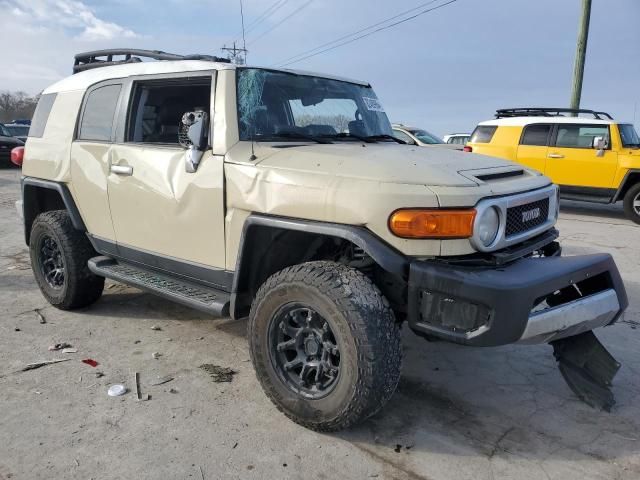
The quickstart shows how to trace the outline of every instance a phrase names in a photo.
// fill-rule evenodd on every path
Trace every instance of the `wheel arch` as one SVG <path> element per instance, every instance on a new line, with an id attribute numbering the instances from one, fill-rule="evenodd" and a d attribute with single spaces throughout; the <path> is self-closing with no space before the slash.
<path id="1" fill-rule="evenodd" d="M 86 231 L 86 227 L 73 198 L 67 186 L 58 182 L 28 177 L 23 177 L 21 182 L 23 206 L 23 212 L 25 235 L 25 241 L 28 246 L 29 243 L 32 224 L 36 217 L 41 213 L 54 210 L 67 210 L 71 219 L 74 228 L 81 231 Z"/>
<path id="2" fill-rule="evenodd" d="M 338 241 L 347 242 L 363 250 L 380 268 L 393 275 L 406 279 L 408 270 L 408 262 L 405 256 L 363 227 L 324 222 L 303 220 L 257 214 L 252 214 L 246 219 L 239 245 L 231 296 L 230 313 L 233 318 L 242 318 L 247 315 L 253 298 L 262 283 L 272 274 L 291 265 L 321 258 L 313 255 L 327 242 Z"/>
<path id="3" fill-rule="evenodd" d="M 627 172 L 624 177 L 619 188 L 613 198 L 612 203 L 614 203 L 620 200 L 623 200 L 628 190 L 635 185 L 640 183 L 640 169 L 632 169 Z"/>

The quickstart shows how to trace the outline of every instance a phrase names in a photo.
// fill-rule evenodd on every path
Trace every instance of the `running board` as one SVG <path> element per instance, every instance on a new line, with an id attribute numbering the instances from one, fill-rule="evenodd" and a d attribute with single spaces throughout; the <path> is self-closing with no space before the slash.
<path id="1" fill-rule="evenodd" d="M 582 401 L 593 407 L 609 412 L 615 403 L 614 395 L 611 390 L 612 381 L 621 366 L 604 347 L 591 330 L 590 331 L 551 342 L 560 372 L 571 389 Z"/>
<path id="2" fill-rule="evenodd" d="M 122 262 L 107 256 L 99 256 L 88 260 L 88 267 L 94 274 L 127 284 L 179 303 L 219 317 L 229 316 L 230 293 L 184 280 L 127 263 Z"/>

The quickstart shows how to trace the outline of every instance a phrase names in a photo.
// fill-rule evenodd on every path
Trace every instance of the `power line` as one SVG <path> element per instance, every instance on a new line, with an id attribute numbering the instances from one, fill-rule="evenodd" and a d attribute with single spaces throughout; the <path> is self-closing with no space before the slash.
<path id="1" fill-rule="evenodd" d="M 249 33 L 274 14 L 290 0 L 277 0 L 272 4 L 265 10 L 255 19 L 247 25 L 245 31 L 239 36 L 234 39 L 231 43 L 239 42 L 242 38 L 243 40 L 242 35 Z"/>
<path id="2" fill-rule="evenodd" d="M 340 47 L 351 43 L 374 34 L 414 19 L 420 16 L 456 2 L 458 0 L 450 0 L 444 3 L 419 12 L 404 19 L 376 29 L 370 32 L 361 35 L 333 46 L 326 48 L 315 53 L 310 54 L 289 62 L 278 64 L 282 67 L 287 66 L 291 64 L 296 63 Z M 296 58 L 297 56 L 291 57 Z"/>
<path id="3" fill-rule="evenodd" d="M 385 19 L 379 22 L 356 31 L 320 45 L 314 48 L 290 57 L 279 62 L 281 64 L 316 51 L 328 46 L 359 34 L 391 21 L 432 4 L 441 0 L 430 0 L 408 10 L 402 12 L 394 16 Z"/>
<path id="4" fill-rule="evenodd" d="M 259 39 L 263 37 L 285 22 L 308 6 L 313 0 L 308 0 L 308 1 L 296 9 L 291 13 L 285 17 L 268 29 L 260 34 L 260 35 L 250 40 L 249 45 L 253 44 Z"/>
<path id="5" fill-rule="evenodd" d="M 277 0 L 268 8 L 257 18 L 247 26 L 247 33 L 255 29 L 257 26 L 277 12 L 280 9 L 289 1 L 287 0 Z"/>

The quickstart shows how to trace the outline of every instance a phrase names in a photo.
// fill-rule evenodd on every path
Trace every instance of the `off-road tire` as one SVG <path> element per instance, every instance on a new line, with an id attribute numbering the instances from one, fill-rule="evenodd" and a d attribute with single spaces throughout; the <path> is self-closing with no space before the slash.
<path id="1" fill-rule="evenodd" d="M 296 423 L 315 431 L 335 431 L 347 428 L 373 415 L 383 407 L 396 390 L 400 378 L 402 358 L 400 327 L 388 302 L 371 280 L 359 271 L 337 263 L 326 261 L 314 261 L 286 268 L 270 276 L 259 290 L 252 304 L 248 326 L 251 358 L 258 378 L 265 392 L 279 410 Z M 309 399 L 293 391 L 279 375 L 272 359 L 273 351 L 269 339 L 269 327 L 279 309 L 294 302 L 300 302 L 313 308 L 330 323 L 340 350 L 340 371 L 334 388 L 322 399 Z"/>
<path id="2" fill-rule="evenodd" d="M 33 223 L 29 243 L 31 263 L 35 278 L 42 293 L 48 302 L 55 307 L 64 310 L 71 310 L 87 306 L 98 300 L 103 292 L 105 278 L 94 275 L 89 269 L 87 265 L 88 260 L 97 255 L 84 232 L 75 229 L 67 211 L 61 210 L 44 212 L 37 216 Z M 59 288 L 54 288 L 47 282 L 42 268 L 40 251 L 43 240 L 48 237 L 53 239 L 59 248 L 64 266 L 64 278 L 63 285 Z"/>
<path id="3" fill-rule="evenodd" d="M 640 182 L 630 188 L 625 195 L 624 200 L 624 209 L 626 217 L 636 223 L 640 225 L 640 214 L 636 210 L 637 207 L 634 208 L 634 201 L 640 200 Z"/>

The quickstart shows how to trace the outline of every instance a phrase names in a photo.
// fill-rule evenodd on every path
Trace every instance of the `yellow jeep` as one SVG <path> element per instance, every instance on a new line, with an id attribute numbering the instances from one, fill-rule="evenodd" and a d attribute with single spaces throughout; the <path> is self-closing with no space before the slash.
<path id="1" fill-rule="evenodd" d="M 608 113 L 582 109 L 518 108 L 497 110 L 496 119 L 482 122 L 476 127 L 465 150 L 515 161 L 542 172 L 560 186 L 561 198 L 602 203 L 612 203 L 622 200 L 627 217 L 636 223 L 640 223 L 640 139 L 632 124 L 616 122 Z"/>

